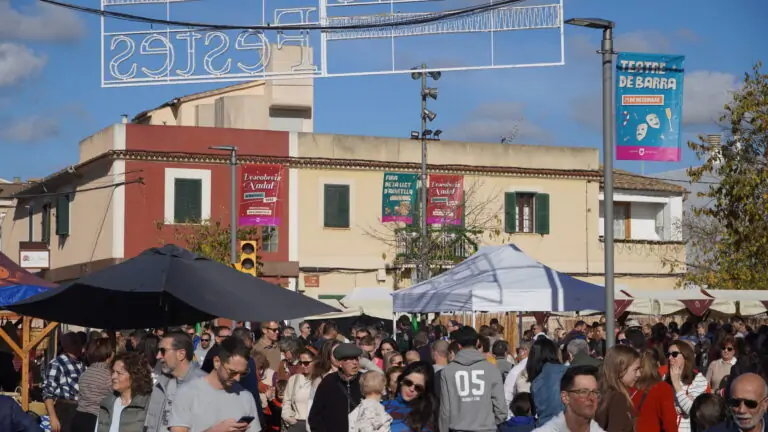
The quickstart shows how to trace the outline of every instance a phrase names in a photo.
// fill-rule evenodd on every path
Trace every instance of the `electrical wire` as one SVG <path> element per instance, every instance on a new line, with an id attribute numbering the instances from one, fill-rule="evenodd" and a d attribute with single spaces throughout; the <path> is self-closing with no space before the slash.
<path id="1" fill-rule="evenodd" d="M 17 199 L 22 198 L 22 199 L 43 197 L 58 196 L 73 194 L 77 194 L 79 193 L 93 191 L 110 188 L 128 185 L 130 184 L 139 183 L 144 184 L 144 180 L 141 176 L 140 178 L 133 180 L 104 185 L 70 191 L 64 192 L 55 192 L 35 194 L 21 194 L 13 195 L 11 198 Z"/>
<path id="2" fill-rule="evenodd" d="M 525 0 L 504 0 L 497 2 L 447 11 L 420 14 L 420 16 L 410 18 L 394 19 L 390 22 L 382 22 L 327 26 L 319 24 L 260 25 L 255 26 L 216 24 L 158 19 L 138 15 L 92 8 L 54 0 L 40 0 L 41 2 L 68 9 L 114 19 L 160 25 L 191 28 L 196 28 L 200 30 L 248 30 L 259 31 L 270 30 L 274 31 L 295 30 L 308 30 L 333 31 L 399 27 L 426 24 L 459 16 L 470 15 L 484 12 L 523 2 Z M 335 18 L 355 18 L 339 16 Z"/>

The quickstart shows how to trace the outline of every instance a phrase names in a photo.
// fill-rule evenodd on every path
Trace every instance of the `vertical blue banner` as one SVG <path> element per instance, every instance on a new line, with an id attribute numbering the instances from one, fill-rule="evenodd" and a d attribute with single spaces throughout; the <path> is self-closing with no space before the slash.
<path id="1" fill-rule="evenodd" d="M 681 157 L 681 134 L 685 56 L 675 55 L 632 53 L 620 53 L 617 58 L 616 97 L 616 135 L 617 139 L 616 160 L 658 161 L 679 162 Z"/>

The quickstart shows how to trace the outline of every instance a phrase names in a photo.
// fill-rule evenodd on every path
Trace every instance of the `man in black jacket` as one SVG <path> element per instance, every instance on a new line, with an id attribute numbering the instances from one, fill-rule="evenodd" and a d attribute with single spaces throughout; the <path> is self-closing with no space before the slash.
<path id="1" fill-rule="evenodd" d="M 360 357 L 363 351 L 354 344 L 345 343 L 338 346 L 334 351 L 333 355 L 339 362 L 339 369 L 337 373 L 333 373 L 325 377 L 319 385 L 315 393 L 308 419 L 309 428 L 313 432 L 336 432 L 349 430 L 348 416 L 360 403 L 363 398 L 361 387 L 359 382 L 360 376 Z"/>
<path id="2" fill-rule="evenodd" d="M 19 404 L 11 398 L 6 396 L 0 396 L 0 430 L 4 431 L 25 432 L 40 432 L 43 430 L 32 417 L 23 411 Z"/>

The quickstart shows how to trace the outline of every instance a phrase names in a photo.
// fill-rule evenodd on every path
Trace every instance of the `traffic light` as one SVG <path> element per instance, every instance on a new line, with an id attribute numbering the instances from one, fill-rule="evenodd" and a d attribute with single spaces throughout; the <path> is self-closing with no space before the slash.
<path id="1" fill-rule="evenodd" d="M 240 241 L 240 252 L 239 262 L 236 267 L 241 272 L 256 276 L 257 268 L 257 259 L 256 255 L 258 243 L 252 240 Z"/>

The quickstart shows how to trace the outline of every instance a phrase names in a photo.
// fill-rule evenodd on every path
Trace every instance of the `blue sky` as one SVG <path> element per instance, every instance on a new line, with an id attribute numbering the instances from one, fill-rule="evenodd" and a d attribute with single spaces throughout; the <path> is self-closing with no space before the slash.
<path id="1" fill-rule="evenodd" d="M 187 84 L 145 87 L 101 88 L 100 24 L 98 18 L 42 5 L 32 0 L 0 0 L 0 178 L 39 177 L 78 161 L 78 141 L 119 120 L 122 113 L 132 115 L 181 95 L 216 87 L 210 84 Z M 565 35 L 566 66 L 445 73 L 438 83 L 440 98 L 429 105 L 439 116 L 432 126 L 444 130 L 443 139 L 498 141 L 500 136 L 514 133 L 516 143 L 600 147 L 600 84 L 599 31 L 567 27 Z M 601 17 L 616 21 L 616 49 L 621 51 L 686 54 L 684 138 L 693 139 L 696 134 L 718 131 L 713 121 L 728 98 L 728 91 L 737 87 L 743 75 L 758 60 L 768 60 L 768 30 L 763 21 L 768 15 L 768 2 L 760 0 L 715 1 L 711 0 L 646 0 L 642 2 L 594 0 L 565 0 L 565 17 Z M 406 75 L 315 79 L 315 132 L 391 136 L 405 136 L 419 125 L 418 84 Z M 488 42 L 469 36 L 442 43 L 428 40 L 414 43 L 398 53 L 398 65 L 425 61 L 433 65 L 478 62 L 488 50 Z M 558 60 L 559 52 L 558 38 L 539 30 L 515 32 L 509 39 L 496 41 L 508 62 Z M 389 53 L 370 53 L 359 45 L 334 51 L 330 57 L 334 66 L 386 63 Z M 232 18 L 207 1 L 197 3 L 187 18 L 220 23 Z M 646 174 L 695 165 L 696 158 L 685 148 L 682 163 L 645 163 Z M 640 172 L 640 163 L 619 161 L 617 167 Z M 443 10 L 467 0 L 449 0 L 434 3 Z M 71 0 L 76 3 L 98 8 L 96 0 Z"/>

